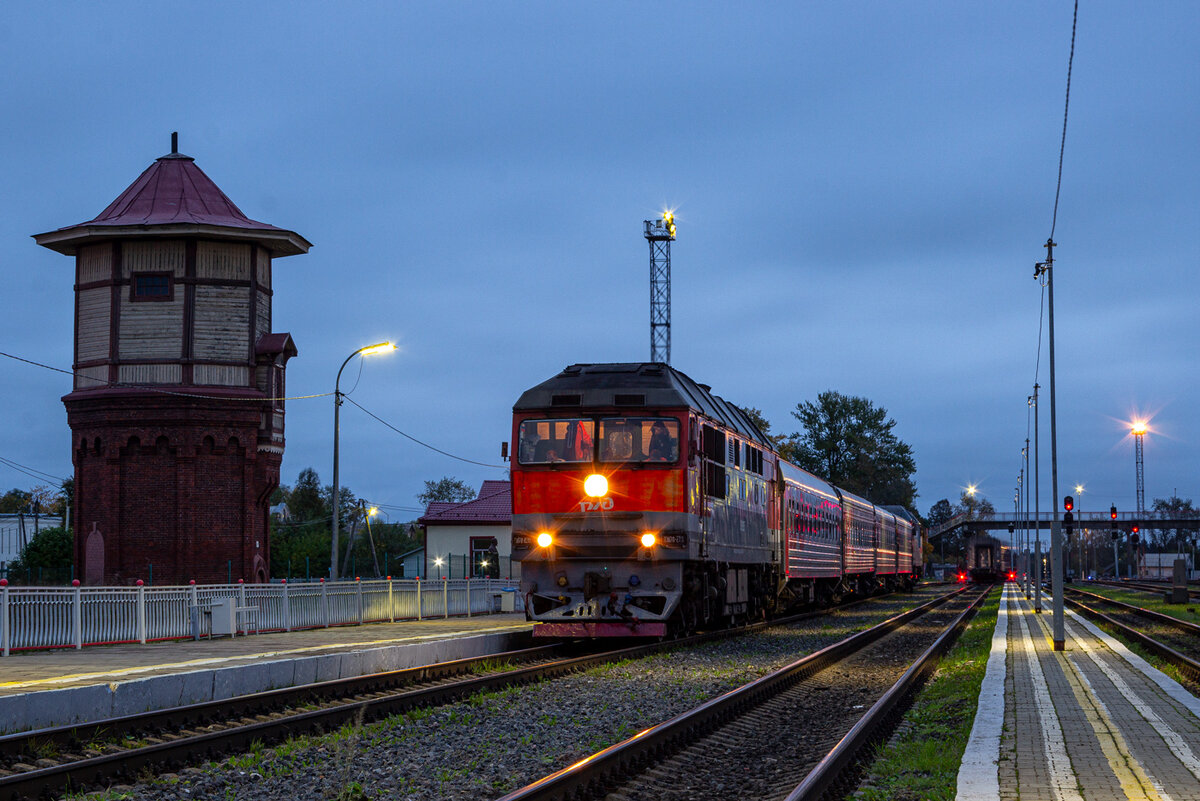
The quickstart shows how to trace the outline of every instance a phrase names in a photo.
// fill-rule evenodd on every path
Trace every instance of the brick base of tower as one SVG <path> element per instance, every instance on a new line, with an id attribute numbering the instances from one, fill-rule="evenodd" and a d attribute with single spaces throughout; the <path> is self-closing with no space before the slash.
<path id="1" fill-rule="evenodd" d="M 263 582 L 270 577 L 270 554 L 268 521 L 270 497 L 279 484 L 283 445 L 262 436 L 264 416 L 269 416 L 269 404 L 261 394 L 242 389 L 246 400 L 227 400 L 239 390 L 223 389 L 221 400 L 194 396 L 184 397 L 142 390 L 75 392 L 63 398 L 71 430 L 75 479 L 74 504 L 76 573 L 85 584 L 131 584 L 140 579 L 158 585 L 196 583 Z"/>

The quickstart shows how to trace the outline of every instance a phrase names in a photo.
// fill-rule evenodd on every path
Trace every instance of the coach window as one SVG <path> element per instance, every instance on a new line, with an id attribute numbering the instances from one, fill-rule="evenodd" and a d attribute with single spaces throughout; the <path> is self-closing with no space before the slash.
<path id="1" fill-rule="evenodd" d="M 522 422 L 519 433 L 518 456 L 520 463 L 524 465 L 593 462 L 593 440 L 594 424 L 592 420 L 580 419 L 552 419 L 548 420 L 527 420 Z"/>

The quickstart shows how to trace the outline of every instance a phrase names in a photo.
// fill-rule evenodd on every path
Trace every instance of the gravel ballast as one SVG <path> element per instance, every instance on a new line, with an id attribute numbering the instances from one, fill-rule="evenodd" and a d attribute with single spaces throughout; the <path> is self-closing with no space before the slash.
<path id="1" fill-rule="evenodd" d="M 272 801 L 306 801 L 310 799 L 380 799 L 473 801 L 501 796 L 823 647 L 944 592 L 945 588 L 927 589 L 880 599 L 851 610 L 833 612 L 795 624 L 598 668 L 536 684 L 476 695 L 465 701 L 339 730 L 321 737 L 304 737 L 159 780 L 114 789 L 106 796 L 158 800 L 250 798 Z"/>

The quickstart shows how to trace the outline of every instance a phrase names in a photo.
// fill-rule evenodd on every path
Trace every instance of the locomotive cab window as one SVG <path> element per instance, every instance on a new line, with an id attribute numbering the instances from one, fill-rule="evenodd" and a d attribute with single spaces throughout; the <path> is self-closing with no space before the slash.
<path id="1" fill-rule="evenodd" d="M 593 462 L 593 443 L 594 421 L 585 419 L 548 419 L 544 420 L 528 420 L 521 423 L 518 442 L 518 458 L 522 465 Z"/>
<path id="2" fill-rule="evenodd" d="M 671 463 L 677 460 L 679 453 L 679 422 L 673 418 L 622 417 L 618 418 L 604 418 L 599 421 L 599 458 L 601 462 Z"/>

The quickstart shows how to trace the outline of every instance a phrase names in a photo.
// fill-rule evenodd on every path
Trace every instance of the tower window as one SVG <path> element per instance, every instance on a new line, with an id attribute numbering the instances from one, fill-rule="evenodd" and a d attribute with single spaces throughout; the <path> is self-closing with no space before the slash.
<path id="1" fill-rule="evenodd" d="M 148 300 L 171 300 L 173 288 L 172 283 L 172 276 L 168 273 L 134 273 L 131 282 L 131 299 L 135 301 Z"/>

